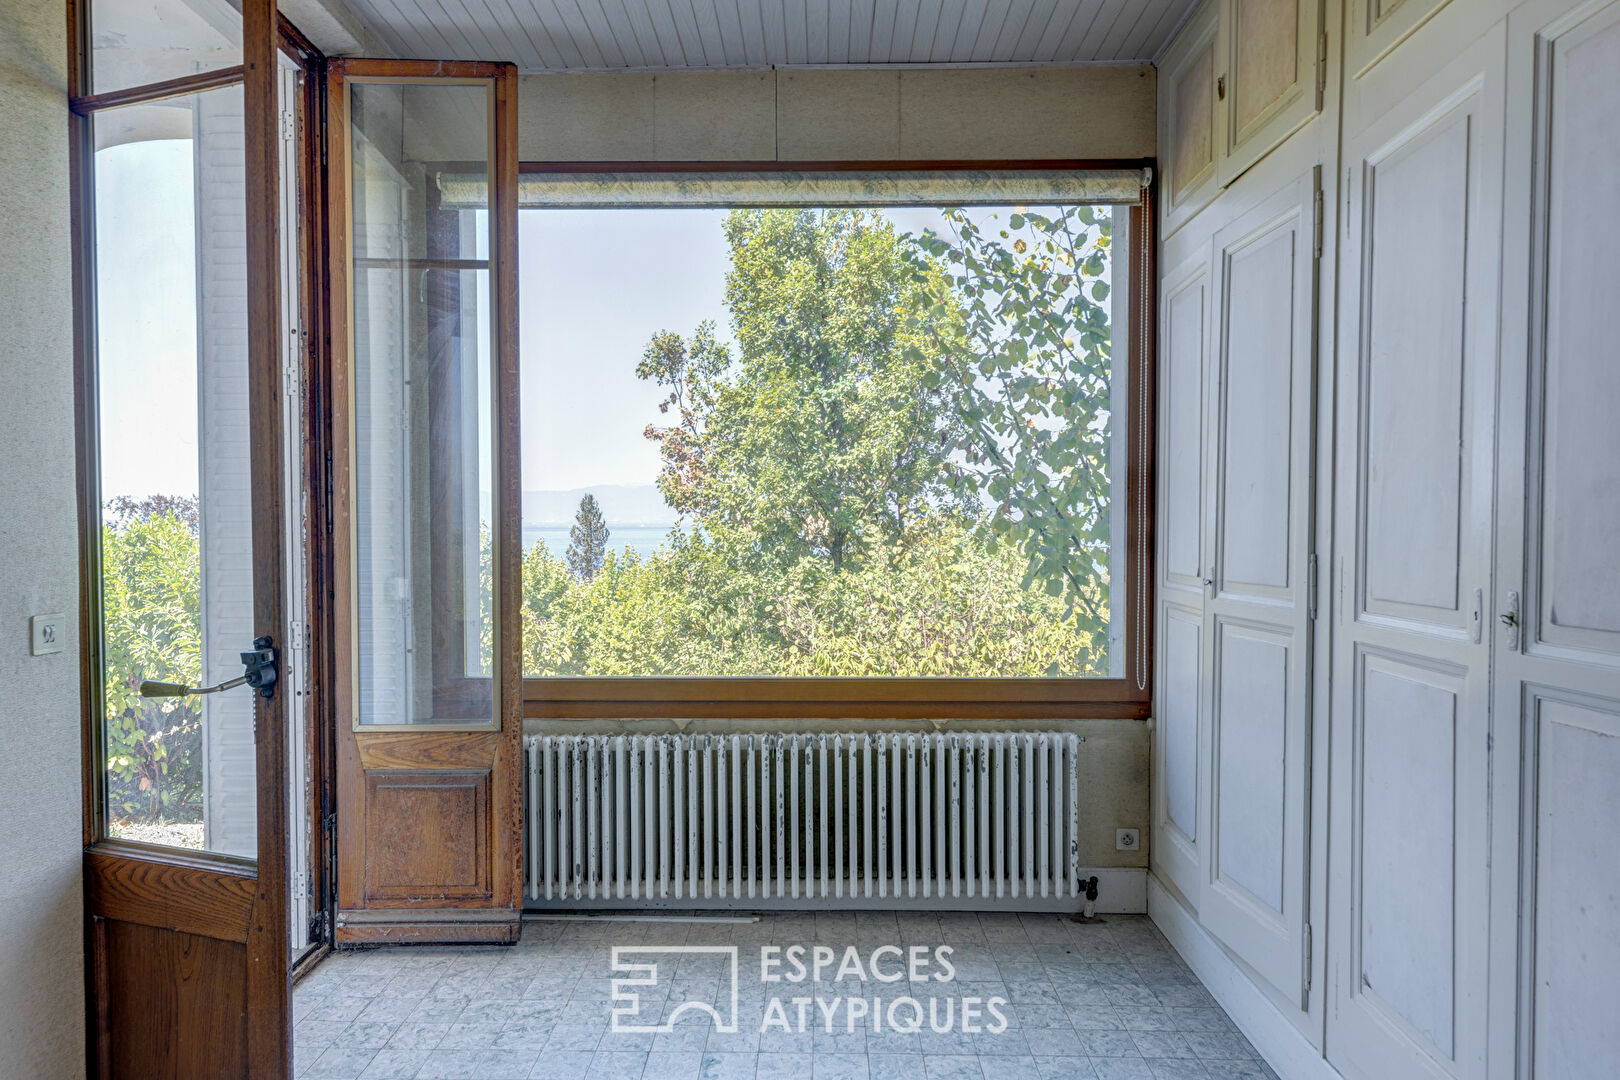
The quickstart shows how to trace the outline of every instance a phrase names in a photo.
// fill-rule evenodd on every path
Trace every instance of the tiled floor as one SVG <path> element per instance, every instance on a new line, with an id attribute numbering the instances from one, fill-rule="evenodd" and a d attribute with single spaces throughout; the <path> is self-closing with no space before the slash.
<path id="1" fill-rule="evenodd" d="M 1104 924 L 1082 925 L 1054 915 L 931 913 L 795 913 L 765 915 L 755 922 L 527 921 L 520 945 L 508 948 L 392 948 L 334 955 L 303 979 L 294 990 L 296 1076 L 315 1078 L 437 1078 L 575 1080 L 1046 1080 L 1276 1077 L 1150 923 L 1142 917 L 1109 916 Z M 660 983 L 638 989 L 641 1010 L 613 1025 L 611 948 L 691 946 L 738 946 L 737 1032 L 725 1033 L 711 1016 L 683 1003 L 714 1002 L 722 1023 L 728 1019 L 732 993 L 727 952 L 626 954 L 626 961 L 660 963 Z M 802 945 L 808 968 L 819 945 L 831 947 L 819 982 L 761 981 L 761 947 Z M 920 947 L 922 982 L 903 978 L 912 947 Z M 851 946 L 865 981 L 843 966 Z M 938 946 L 949 946 L 950 972 L 935 959 Z M 670 1027 L 657 1033 L 625 1032 L 624 1026 Z M 984 1003 L 997 996 L 1010 1003 L 991 1011 Z M 965 1023 L 964 1004 L 980 1003 Z M 796 974 L 784 960 L 776 973 Z"/>

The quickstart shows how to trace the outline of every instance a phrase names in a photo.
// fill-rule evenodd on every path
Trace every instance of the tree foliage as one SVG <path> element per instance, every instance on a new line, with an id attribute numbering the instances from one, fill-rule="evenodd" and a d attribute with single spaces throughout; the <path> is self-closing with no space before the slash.
<path id="1" fill-rule="evenodd" d="M 689 341 L 667 330 L 652 337 L 636 373 L 669 391 L 662 409 L 675 412 L 675 424 L 647 429 L 664 456 L 659 488 L 674 509 L 699 523 L 707 536 L 722 547 L 787 566 L 806 557 L 826 559 L 836 571 L 855 567 L 902 542 L 913 522 L 961 505 L 968 494 L 951 480 L 952 463 L 939 450 L 959 436 L 946 393 L 926 380 L 936 352 L 951 336 L 949 312 L 922 330 L 911 316 L 931 288 L 949 288 L 943 274 L 913 278 L 903 239 L 882 215 L 852 210 L 734 210 L 723 226 L 732 257 L 725 293 L 738 355 L 718 340 L 712 321 L 700 324 Z"/>
<path id="2" fill-rule="evenodd" d="M 160 496 L 110 508 L 116 521 L 102 526 L 103 601 L 104 716 L 110 809 L 131 819 L 181 821 L 201 820 L 201 710 L 188 699 L 148 699 L 137 693 L 142 679 L 197 684 L 201 677 L 200 563 L 196 499 Z"/>
<path id="3" fill-rule="evenodd" d="M 913 276 L 927 296 L 913 318 L 919 335 L 934 346 L 927 379 L 949 397 L 959 424 L 953 431 L 953 447 L 963 463 L 961 481 L 989 495 L 989 528 L 1008 537 L 1026 555 L 1030 579 L 1079 608 L 1088 628 L 1106 634 L 1109 607 L 1113 410 L 1109 297 L 1113 217 L 1109 208 L 1079 205 L 1042 213 L 1020 208 L 1007 217 L 1005 227 L 988 231 L 961 209 L 945 210 L 946 234 L 911 237 Z"/>
<path id="4" fill-rule="evenodd" d="M 610 533 L 594 495 L 587 493 L 582 497 L 575 521 L 570 530 L 570 541 L 566 554 L 569 569 L 577 579 L 588 582 L 600 571 L 603 565 Z"/>

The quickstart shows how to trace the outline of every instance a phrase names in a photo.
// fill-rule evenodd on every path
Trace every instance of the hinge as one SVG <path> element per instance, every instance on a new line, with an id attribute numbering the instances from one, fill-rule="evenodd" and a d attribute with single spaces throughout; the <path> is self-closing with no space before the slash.
<path id="1" fill-rule="evenodd" d="M 1319 574 L 1317 553 L 1312 552 L 1308 559 L 1308 607 L 1309 619 L 1316 620 L 1318 613 L 1318 601 L 1319 591 L 1318 582 Z"/>
<path id="2" fill-rule="evenodd" d="M 1324 200 L 1322 191 L 1319 186 L 1314 192 L 1313 203 L 1313 243 L 1314 257 L 1320 260 L 1323 250 Z"/>
<path id="3" fill-rule="evenodd" d="M 321 901 L 323 921 L 328 908 L 336 902 L 337 890 L 336 882 L 338 857 L 335 833 L 336 815 L 328 812 L 323 819 L 323 828 L 325 839 L 326 870 L 322 884 L 323 895 Z"/>
<path id="4" fill-rule="evenodd" d="M 1308 996 L 1312 983 L 1312 924 L 1306 923 L 1303 928 L 1303 938 L 1302 961 L 1303 971 L 1302 976 L 1303 990 Z"/>
<path id="5" fill-rule="evenodd" d="M 1328 46 L 1328 38 L 1325 28 L 1318 34 L 1317 49 L 1317 65 L 1316 90 L 1319 108 L 1325 90 Z"/>
<path id="6" fill-rule="evenodd" d="M 324 504 L 324 511 L 326 532 L 329 537 L 333 530 L 334 505 L 332 479 L 332 458 L 331 451 L 327 450 L 324 455 L 324 489 L 325 493 Z"/>

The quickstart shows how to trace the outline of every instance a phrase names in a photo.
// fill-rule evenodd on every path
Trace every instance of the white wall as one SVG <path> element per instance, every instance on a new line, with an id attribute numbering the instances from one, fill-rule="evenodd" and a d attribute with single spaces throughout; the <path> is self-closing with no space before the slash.
<path id="1" fill-rule="evenodd" d="M 0 1076 L 45 1080 L 84 1076 L 81 892 L 80 721 L 78 702 L 77 559 L 67 141 L 65 11 L 59 0 L 8 0 L 0 6 L 0 253 L 0 497 L 0 860 Z M 56 655 L 30 656 L 29 615 L 66 612 L 66 648 Z"/>

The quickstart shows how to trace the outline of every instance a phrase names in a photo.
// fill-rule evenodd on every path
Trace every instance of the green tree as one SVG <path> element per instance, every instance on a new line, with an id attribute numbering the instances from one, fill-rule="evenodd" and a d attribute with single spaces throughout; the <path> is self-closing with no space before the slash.
<path id="1" fill-rule="evenodd" d="M 588 582 L 594 578 L 603 567 L 610 534 L 595 496 L 588 493 L 582 497 L 575 521 L 570 530 L 570 541 L 566 554 L 569 569 L 577 579 Z"/>
<path id="2" fill-rule="evenodd" d="M 1083 204 L 1042 213 L 1020 208 L 1007 218 L 1005 228 L 984 227 L 961 209 L 945 210 L 946 235 L 911 236 L 915 277 L 924 291 L 913 324 L 939 362 L 929 365 L 928 382 L 949 397 L 958 422 L 952 444 L 963 464 L 957 479 L 989 495 L 989 528 L 1010 538 L 1027 558 L 1028 578 L 1081 611 L 1084 625 L 1105 641 L 1109 615 L 1113 402 L 1111 396 L 1112 336 L 1108 308 L 1113 212 Z"/>
<path id="3" fill-rule="evenodd" d="M 147 699 L 137 693 L 144 679 L 196 684 L 201 678 L 200 561 L 196 499 L 156 496 L 143 500 L 122 500 L 108 505 L 113 522 L 102 526 L 104 700 L 109 803 L 112 809 L 134 819 L 199 821 L 201 817 L 201 713 L 191 699 Z"/>
<path id="4" fill-rule="evenodd" d="M 927 326 L 910 317 L 934 291 L 949 290 L 950 282 L 940 270 L 914 272 L 901 237 L 881 214 L 842 209 L 734 210 L 724 223 L 732 262 L 725 291 L 737 356 L 716 337 L 713 323 L 701 323 L 689 341 L 670 331 L 652 337 L 636 373 L 670 391 L 661 408 L 677 422 L 646 431 L 660 446 L 664 464 L 658 485 L 673 509 L 696 519 L 710 539 L 755 565 L 766 558 L 782 566 L 813 557 L 839 573 L 902 541 L 911 523 L 971 502 L 971 493 L 951 481 L 952 463 L 943 451 L 961 438 L 948 390 L 926 378 L 940 348 L 962 350 L 960 320 L 946 307 Z"/>

